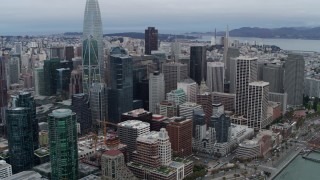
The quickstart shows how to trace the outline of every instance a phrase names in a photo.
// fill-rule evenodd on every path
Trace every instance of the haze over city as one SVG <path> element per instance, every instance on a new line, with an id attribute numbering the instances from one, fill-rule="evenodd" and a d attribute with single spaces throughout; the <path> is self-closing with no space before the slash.
<path id="1" fill-rule="evenodd" d="M 320 13 L 318 9 L 320 2 L 313 0 L 297 0 L 283 1 L 271 0 L 267 1 L 257 0 L 229 0 L 225 1 L 217 0 L 202 0 L 198 1 L 190 0 L 123 0 L 111 1 L 101 0 L 100 5 L 104 33 L 127 32 L 141 32 L 147 26 L 155 26 L 164 33 L 205 32 L 212 31 L 216 28 L 223 31 L 228 24 L 231 29 L 243 27 L 264 27 L 268 28 L 287 27 L 310 27 L 319 26 Z M 83 12 L 85 4 L 85 0 L 57 0 L 53 2 L 46 0 L 2 0 L 1 5 L 0 18 L 1 16 L 0 33 L 3 35 L 11 35 L 44 34 L 70 32 L 81 32 L 83 21 Z"/>
<path id="2" fill-rule="evenodd" d="M 318 180 L 320 176 L 320 41 L 319 5 L 316 1 L 236 0 L 119 0 L 115 1 L 99 0 L 19 0 L 1 0 L 0 13 L 0 179 L 9 180 L 139 180 L 227 180 L 239 179 L 290 180 Z"/>

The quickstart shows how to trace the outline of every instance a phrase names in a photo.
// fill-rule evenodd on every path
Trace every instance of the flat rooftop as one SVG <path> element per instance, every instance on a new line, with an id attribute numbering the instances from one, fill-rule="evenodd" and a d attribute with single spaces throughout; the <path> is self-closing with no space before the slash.
<path id="1" fill-rule="evenodd" d="M 119 128 L 120 126 L 125 127 L 136 129 L 141 129 L 145 128 L 150 127 L 150 124 L 148 123 L 137 120 L 129 120 L 119 123 L 118 124 Z"/>
<path id="2" fill-rule="evenodd" d="M 258 86 L 263 87 L 269 85 L 269 82 L 259 81 L 256 81 L 249 83 L 249 87 L 250 85 L 253 86 Z"/>
<path id="3" fill-rule="evenodd" d="M 137 137 L 137 141 L 144 142 L 144 143 L 153 144 L 157 142 L 159 137 L 159 132 L 154 131 L 150 131 L 152 132 L 149 132 L 145 134 L 141 135 Z"/>

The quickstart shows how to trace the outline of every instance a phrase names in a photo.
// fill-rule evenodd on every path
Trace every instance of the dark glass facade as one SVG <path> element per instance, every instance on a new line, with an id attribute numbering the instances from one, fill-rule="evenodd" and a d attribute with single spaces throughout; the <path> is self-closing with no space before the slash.
<path id="1" fill-rule="evenodd" d="M 207 71 L 206 51 L 206 46 L 192 46 L 190 49 L 190 67 L 189 65 L 190 71 L 190 78 L 194 80 L 199 86 L 202 80 L 206 81 Z"/>
<path id="2" fill-rule="evenodd" d="M 69 84 L 71 76 L 71 72 L 69 68 L 59 68 L 61 69 L 57 69 L 56 74 L 57 72 L 56 78 L 57 76 L 57 94 L 61 95 L 64 99 L 66 99 L 68 98 L 69 88 Z"/>
<path id="3" fill-rule="evenodd" d="M 39 148 L 39 130 L 38 121 L 36 117 L 36 106 L 34 98 L 31 94 L 30 92 L 19 92 L 18 96 L 16 96 L 15 101 L 15 105 L 16 107 L 20 107 L 29 108 L 31 112 L 30 112 L 32 124 L 33 143 L 34 149 L 35 150 Z"/>
<path id="4" fill-rule="evenodd" d="M 216 142 L 219 143 L 223 143 L 228 142 L 229 134 L 229 129 L 231 125 L 230 117 L 229 117 L 224 114 L 223 114 L 218 117 L 214 116 L 211 117 L 211 122 L 210 120 L 209 127 L 210 127 L 214 128 L 216 132 Z"/>
<path id="5" fill-rule="evenodd" d="M 68 61 L 72 61 L 72 59 L 73 59 L 75 54 L 74 51 L 74 47 L 72 46 L 68 46 L 66 47 L 65 48 L 65 59 Z"/>
<path id="6" fill-rule="evenodd" d="M 4 58 L 3 60 L 0 54 L 0 122 L 3 123 L 5 122 L 5 108 L 7 105 L 8 104 L 7 99 L 8 95 L 7 94 L 6 77 L 5 64 Z M 2 135 L 2 132 L 1 133 Z"/>
<path id="7" fill-rule="evenodd" d="M 76 180 L 78 177 L 78 152 L 77 143 L 76 114 L 71 111 L 72 110 L 66 109 L 59 109 L 54 111 L 48 116 L 49 134 L 50 153 L 51 167 L 52 171 L 51 178 L 53 180 L 62 180 L 60 179 Z"/>
<path id="8" fill-rule="evenodd" d="M 80 123 L 80 134 L 83 135 L 87 134 L 92 130 L 92 126 L 91 111 L 89 105 L 89 96 L 86 94 L 80 93 L 82 94 L 74 94 L 72 97 L 72 102 L 71 107 L 72 111 L 76 113 L 77 118 L 77 122 Z"/>
<path id="9" fill-rule="evenodd" d="M 151 55 L 151 51 L 156 50 L 158 50 L 158 30 L 153 27 L 147 27 L 149 28 L 145 30 L 145 54 L 150 55 Z"/>
<path id="10" fill-rule="evenodd" d="M 110 88 L 108 92 L 108 103 L 109 103 L 108 107 L 109 121 L 115 123 L 119 123 L 121 118 L 121 114 L 133 110 L 133 78 L 132 63 L 132 59 L 126 55 L 118 55 L 110 55 Z"/>
<path id="11" fill-rule="evenodd" d="M 32 112 L 30 108 L 13 108 L 6 111 L 7 119 L 8 138 L 9 150 L 9 158 L 13 173 L 19 173 L 19 172 L 31 169 L 33 167 L 34 153 L 33 137 L 32 116 Z"/>
<path id="12" fill-rule="evenodd" d="M 197 126 L 201 126 L 206 125 L 205 114 L 203 110 L 201 109 L 197 109 L 193 110 L 193 137 L 197 137 L 196 132 L 196 130 Z"/>
<path id="13" fill-rule="evenodd" d="M 45 60 L 44 63 L 44 73 L 45 89 L 46 95 L 49 96 L 55 95 L 57 90 L 57 74 L 56 70 L 60 68 L 60 59 L 51 59 L 49 60 Z"/>

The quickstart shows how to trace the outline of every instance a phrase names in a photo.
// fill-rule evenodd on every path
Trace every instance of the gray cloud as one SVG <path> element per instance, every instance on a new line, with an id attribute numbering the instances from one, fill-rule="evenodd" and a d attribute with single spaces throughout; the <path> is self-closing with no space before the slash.
<path id="1" fill-rule="evenodd" d="M 104 33 L 123 31 L 138 31 L 142 32 L 145 27 L 150 26 L 156 26 L 162 32 L 171 32 L 176 33 L 190 31 L 209 31 L 216 28 L 221 30 L 225 28 L 228 23 L 231 28 L 236 28 L 244 26 L 274 27 L 289 26 L 319 26 L 320 11 L 318 9 L 320 2 L 316 0 L 209 0 L 116 0 L 112 1 L 106 0 L 99 0 L 103 23 Z M 5 34 L 10 33 L 37 32 L 52 32 L 81 31 L 85 4 L 85 0 L 13 0 L 1 0 L 0 5 L 0 32 Z"/>

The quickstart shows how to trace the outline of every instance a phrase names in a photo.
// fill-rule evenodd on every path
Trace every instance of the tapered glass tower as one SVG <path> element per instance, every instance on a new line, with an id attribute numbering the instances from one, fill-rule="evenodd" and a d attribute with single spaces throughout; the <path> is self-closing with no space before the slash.
<path id="1" fill-rule="evenodd" d="M 83 33 L 83 63 L 82 61 L 83 67 L 83 92 L 88 93 L 93 82 L 100 83 L 102 82 L 102 77 L 104 77 L 103 44 L 102 24 L 100 10 L 98 0 L 87 0 L 85 10 L 84 20 Z"/>

